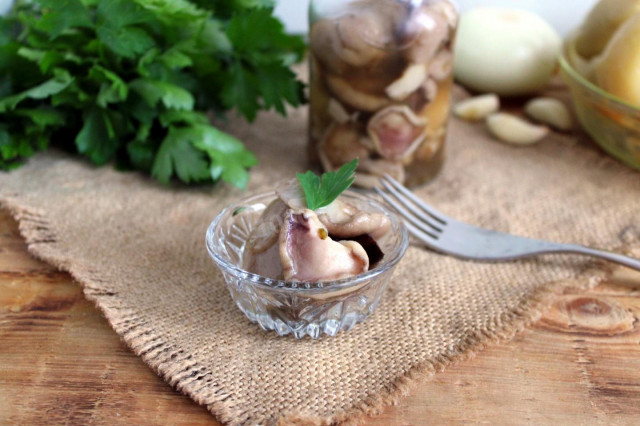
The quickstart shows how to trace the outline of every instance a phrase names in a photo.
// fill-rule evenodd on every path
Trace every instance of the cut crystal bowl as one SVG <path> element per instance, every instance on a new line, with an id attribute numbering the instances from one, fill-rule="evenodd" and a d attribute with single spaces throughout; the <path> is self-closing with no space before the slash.
<path id="1" fill-rule="evenodd" d="M 249 320 L 258 324 L 265 330 L 272 330 L 281 336 L 292 334 L 297 338 L 303 338 L 306 334 L 315 339 L 324 334 L 334 336 L 341 330 L 347 331 L 366 319 L 373 311 L 382 297 L 395 267 L 406 251 L 408 244 L 407 231 L 400 219 L 385 205 L 371 198 L 348 190 L 340 198 L 364 211 L 384 213 L 392 223 L 389 232 L 377 241 L 384 254 L 383 259 L 370 270 L 357 276 L 333 281 L 319 282 L 295 282 L 272 279 L 242 270 L 242 261 L 245 244 L 261 213 L 276 196 L 274 192 L 252 196 L 241 200 L 222 211 L 211 223 L 206 234 L 206 246 L 209 253 L 220 269 L 233 299 L 238 307 Z"/>

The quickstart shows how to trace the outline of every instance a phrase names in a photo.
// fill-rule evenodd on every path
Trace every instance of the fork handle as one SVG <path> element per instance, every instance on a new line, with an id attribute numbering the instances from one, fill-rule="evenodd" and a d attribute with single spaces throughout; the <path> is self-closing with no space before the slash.
<path id="1" fill-rule="evenodd" d="M 585 246 L 570 244 L 551 244 L 543 250 L 548 253 L 573 253 L 586 255 L 603 259 L 640 271 L 640 260 L 620 254 L 608 251 L 595 249 Z"/>

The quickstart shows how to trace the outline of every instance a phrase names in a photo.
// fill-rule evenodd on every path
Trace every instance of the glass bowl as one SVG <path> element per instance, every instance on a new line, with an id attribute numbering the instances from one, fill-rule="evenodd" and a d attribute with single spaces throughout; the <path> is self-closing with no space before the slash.
<path id="1" fill-rule="evenodd" d="M 635 107 L 621 100 L 590 82 L 576 71 L 567 58 L 567 54 L 565 50 L 560 57 L 561 72 L 564 80 L 569 87 L 572 100 L 577 117 L 585 131 L 608 153 L 633 168 L 640 170 L 640 108 Z"/>
<path id="2" fill-rule="evenodd" d="M 299 339 L 307 335 L 315 339 L 323 333 L 332 337 L 342 330 L 350 330 L 356 324 L 365 320 L 373 311 L 379 302 L 395 267 L 407 249 L 408 237 L 406 229 L 397 215 L 378 201 L 351 191 L 346 191 L 340 198 L 364 211 L 384 213 L 392 223 L 389 232 L 377 241 L 384 254 L 383 259 L 371 270 L 353 277 L 328 282 L 291 282 L 267 278 L 242 269 L 242 259 L 245 243 L 262 212 L 276 196 L 274 192 L 265 193 L 245 198 L 226 208 L 211 223 L 206 234 L 206 246 L 209 253 L 220 269 L 233 299 L 240 310 L 253 322 L 258 323 L 264 330 L 273 330 L 280 336 L 291 334 Z"/>

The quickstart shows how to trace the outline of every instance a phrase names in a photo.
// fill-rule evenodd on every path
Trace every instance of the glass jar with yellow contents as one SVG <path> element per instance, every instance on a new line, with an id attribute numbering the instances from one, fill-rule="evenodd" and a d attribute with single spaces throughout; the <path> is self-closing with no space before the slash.
<path id="1" fill-rule="evenodd" d="M 312 162 L 321 164 L 325 170 L 334 170 L 355 158 L 360 158 L 356 184 L 365 187 L 375 187 L 379 177 L 386 173 L 408 185 L 415 185 L 428 181 L 438 173 L 444 158 L 444 144 L 450 108 L 450 95 L 453 83 L 453 42 L 458 19 L 457 7 L 449 0 L 312 0 L 310 6 L 310 95 L 309 154 Z"/>

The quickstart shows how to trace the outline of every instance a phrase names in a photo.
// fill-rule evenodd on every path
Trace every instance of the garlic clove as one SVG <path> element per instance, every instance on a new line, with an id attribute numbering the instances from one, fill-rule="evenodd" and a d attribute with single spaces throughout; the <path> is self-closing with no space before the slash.
<path id="1" fill-rule="evenodd" d="M 571 130 L 573 123 L 571 116 L 567 107 L 559 100 L 552 98 L 536 98 L 528 102 L 525 106 L 525 113 L 530 117 L 537 121 L 559 130 L 566 131 Z"/>
<path id="2" fill-rule="evenodd" d="M 505 113 L 495 113 L 488 116 L 486 120 L 488 128 L 492 135 L 501 141 L 516 145 L 529 145 L 538 142 L 546 136 L 550 131 L 547 127 L 535 125 L 513 115 Z"/>
<path id="3" fill-rule="evenodd" d="M 500 101 L 498 96 L 494 94 L 487 94 L 479 96 L 473 97 L 462 101 L 456 104 L 453 111 L 456 116 L 465 120 L 472 121 L 476 121 L 485 119 L 488 116 L 498 111 L 500 106 Z"/>

